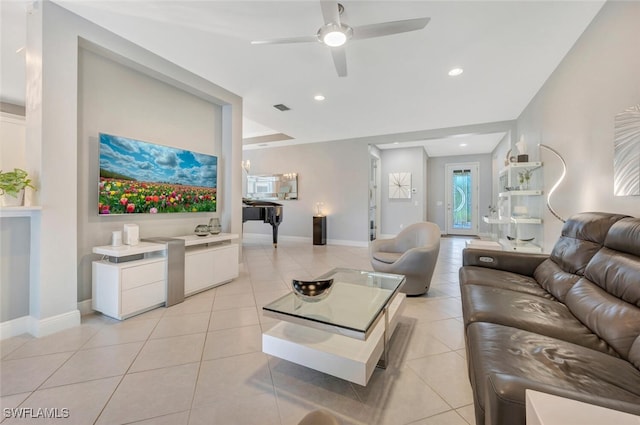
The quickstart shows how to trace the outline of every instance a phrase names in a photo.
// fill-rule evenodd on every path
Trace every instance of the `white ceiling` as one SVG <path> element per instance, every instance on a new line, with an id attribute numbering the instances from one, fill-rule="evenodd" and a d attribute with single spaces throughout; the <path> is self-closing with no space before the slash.
<path id="1" fill-rule="evenodd" d="M 424 30 L 373 39 L 354 41 L 347 45 L 348 77 L 337 77 L 328 47 L 319 44 L 251 45 L 251 40 L 315 34 L 323 22 L 319 1 L 144 1 L 86 0 L 82 1 L 55 1 L 60 5 L 243 97 L 246 138 L 279 132 L 292 137 L 286 144 L 307 143 L 384 135 L 407 133 L 516 119 L 600 9 L 604 1 L 341 1 L 345 8 L 342 20 L 352 26 L 420 17 L 430 17 L 431 21 Z M 24 104 L 24 53 L 15 53 L 24 43 L 25 2 L 1 0 L 2 74 L 0 82 L 0 97 L 3 101 Z M 459 140 L 431 141 L 426 148 L 429 155 L 446 155 L 459 153 Z M 495 135 L 467 140 L 475 151 L 490 152 L 501 136 Z M 454 67 L 465 68 L 460 77 L 448 77 L 447 72 Z M 271 105 L 285 103 L 292 110 L 281 113 Z M 313 96 L 320 93 L 327 97 L 323 102 L 314 101 Z"/>
<path id="2" fill-rule="evenodd" d="M 469 155 L 484 154 L 493 151 L 506 134 L 504 132 L 475 135 L 461 135 L 444 138 L 410 141 L 401 143 L 397 142 L 378 144 L 378 148 L 383 149 L 392 149 L 422 146 L 430 157 L 452 156 L 459 155 Z"/>

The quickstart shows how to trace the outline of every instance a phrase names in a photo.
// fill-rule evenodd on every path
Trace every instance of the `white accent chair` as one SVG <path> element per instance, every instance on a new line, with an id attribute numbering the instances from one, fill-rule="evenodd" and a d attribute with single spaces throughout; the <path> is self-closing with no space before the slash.
<path id="1" fill-rule="evenodd" d="M 401 290 L 408 295 L 413 296 L 425 294 L 429 289 L 439 252 L 441 231 L 437 224 L 429 222 L 420 222 L 409 225 L 394 238 L 390 239 L 374 240 L 370 246 L 370 258 L 373 269 L 380 272 L 405 275 L 406 281 Z"/>

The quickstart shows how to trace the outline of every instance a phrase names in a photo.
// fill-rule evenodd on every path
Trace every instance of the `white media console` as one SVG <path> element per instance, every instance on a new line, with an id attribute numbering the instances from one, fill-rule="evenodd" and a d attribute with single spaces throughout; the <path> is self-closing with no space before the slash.
<path id="1" fill-rule="evenodd" d="M 125 245 L 117 247 L 111 246 L 93 247 L 93 253 L 106 256 L 101 260 L 92 263 L 92 308 L 108 316 L 121 320 L 163 305 L 167 302 L 167 288 L 170 264 L 167 257 L 168 247 L 165 243 L 143 241 L 134 246 Z M 221 233 L 202 237 L 194 235 L 171 238 L 184 240 L 184 295 L 188 296 L 231 281 L 239 275 L 239 246 L 232 241 L 239 238 L 236 234 Z"/>

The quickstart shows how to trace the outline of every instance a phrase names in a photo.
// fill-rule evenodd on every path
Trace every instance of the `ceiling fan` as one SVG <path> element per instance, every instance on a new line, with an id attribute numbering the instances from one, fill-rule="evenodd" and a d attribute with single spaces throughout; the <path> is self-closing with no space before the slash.
<path id="1" fill-rule="evenodd" d="M 333 60 L 338 76 L 345 77 L 347 73 L 346 53 L 344 46 L 348 41 L 372 38 L 419 30 L 424 28 L 430 20 L 428 17 L 386 22 L 355 27 L 342 23 L 340 17 L 344 10 L 343 5 L 333 1 L 320 1 L 324 21 L 324 25 L 320 27 L 315 35 L 283 38 L 267 40 L 252 41 L 251 44 L 280 44 L 314 42 L 323 43 L 330 48 Z"/>

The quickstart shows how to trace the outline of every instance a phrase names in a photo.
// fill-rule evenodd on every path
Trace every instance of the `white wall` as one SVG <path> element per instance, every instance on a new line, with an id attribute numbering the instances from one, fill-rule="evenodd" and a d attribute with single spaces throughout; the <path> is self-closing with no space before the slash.
<path id="1" fill-rule="evenodd" d="M 79 58 L 78 106 L 80 112 L 78 150 L 78 257 L 80 262 L 78 276 L 78 301 L 91 299 L 91 262 L 97 258 L 91 251 L 94 246 L 109 244 L 112 230 L 122 230 L 124 222 L 139 224 L 141 237 L 168 236 L 191 234 L 197 224 L 206 224 L 213 213 L 101 216 L 97 215 L 97 191 L 99 171 L 98 154 L 98 134 L 101 132 L 204 153 L 221 157 L 221 128 L 222 112 L 219 106 L 85 49 L 80 49 Z M 225 183 L 221 176 L 220 183 Z"/>
<path id="2" fill-rule="evenodd" d="M 16 168 L 26 169 L 26 151 L 25 132 L 26 126 L 24 117 L 3 112 L 0 112 L 0 170 L 7 171 Z"/>
<path id="3" fill-rule="evenodd" d="M 640 2 L 610 1 L 605 4 L 600 12 L 518 119 L 518 131 L 532 147 L 539 143 L 548 145 L 560 152 L 567 162 L 568 176 L 551 199 L 554 207 L 564 218 L 581 211 L 603 211 L 640 216 L 640 197 L 613 197 L 613 156 L 614 116 L 628 107 L 640 103 L 640 51 L 638 45 L 640 38 Z M 545 191 L 549 190 L 560 174 L 560 163 L 552 154 L 543 152 Z M 549 251 L 560 233 L 561 223 L 545 210 L 544 223 L 544 235 L 545 251 Z"/>
<path id="4" fill-rule="evenodd" d="M 0 322 L 4 322 L 22 317 L 29 314 L 29 293 L 30 223 L 28 217 L 17 217 L 0 219 Z"/>
<path id="5" fill-rule="evenodd" d="M 368 144 L 360 142 L 339 141 L 286 147 L 244 151 L 244 160 L 250 160 L 251 166 L 250 174 L 256 175 L 294 172 L 298 172 L 298 200 L 277 201 L 284 206 L 284 217 L 279 229 L 279 236 L 288 236 L 312 238 L 312 217 L 316 210 L 316 202 L 324 202 L 323 212 L 327 215 L 327 243 L 359 244 L 366 245 L 368 240 L 368 184 L 369 162 Z M 244 224 L 244 233 L 271 234 L 271 226 L 262 222 L 248 221 Z"/>
<path id="6" fill-rule="evenodd" d="M 427 178 L 425 166 L 425 150 L 421 147 L 390 149 L 381 151 L 381 197 L 380 201 L 381 211 L 381 235 L 396 235 L 405 227 L 413 223 L 427 220 L 427 213 L 424 207 L 427 189 Z M 411 187 L 416 189 L 409 199 L 389 199 L 389 173 L 411 172 Z"/>
<path id="7" fill-rule="evenodd" d="M 0 219 L 0 322 L 4 322 L 24 316 L 29 314 L 29 287 L 30 227 L 29 218 L 23 217 L 5 218 Z M 7 171 L 16 168 L 26 169 L 25 128 L 25 121 L 24 117 L 2 112 L 0 116 L 0 170 Z"/>
<path id="8" fill-rule="evenodd" d="M 368 145 L 365 140 L 353 140 L 244 151 L 243 159 L 251 161 L 251 175 L 292 172 L 299 172 L 299 200 L 279 201 L 284 207 L 284 218 L 279 230 L 279 235 L 283 236 L 312 238 L 311 216 L 315 213 L 315 202 L 324 202 L 324 209 L 328 216 L 328 238 L 329 242 L 367 245 L 368 241 L 368 188 L 369 160 Z M 480 214 L 486 214 L 488 205 L 492 202 L 492 158 L 491 154 L 464 156 L 427 158 L 422 148 L 380 150 L 382 174 L 380 206 L 381 210 L 382 236 L 396 234 L 400 231 L 400 224 L 407 225 L 417 221 L 428 220 L 436 223 L 445 231 L 444 206 L 437 206 L 437 200 L 445 201 L 445 163 L 480 162 Z M 418 190 L 411 200 L 388 200 L 388 172 L 412 171 L 412 186 Z M 271 226 L 262 223 L 249 221 L 244 224 L 244 233 L 271 235 Z M 480 222 L 480 232 L 489 232 L 488 226 Z"/>
<path id="9" fill-rule="evenodd" d="M 239 232 L 241 226 L 240 183 L 242 101 L 239 97 L 49 2 L 31 4 L 33 9 L 27 16 L 27 103 L 26 108 L 27 128 L 26 135 L 28 171 L 34 176 L 39 187 L 32 202 L 43 207 L 34 227 L 37 236 L 31 247 L 30 300 L 30 315 L 35 324 L 30 332 L 41 335 L 79 323 L 77 307 L 78 296 L 79 240 L 78 209 L 87 207 L 89 198 L 80 198 L 79 169 L 80 135 L 78 123 L 83 121 L 83 115 L 78 106 L 78 54 L 81 47 L 93 46 L 96 51 L 130 67 L 222 107 L 222 158 L 219 171 L 224 187 L 220 194 L 225 210 L 221 211 L 224 229 L 228 231 Z"/>

